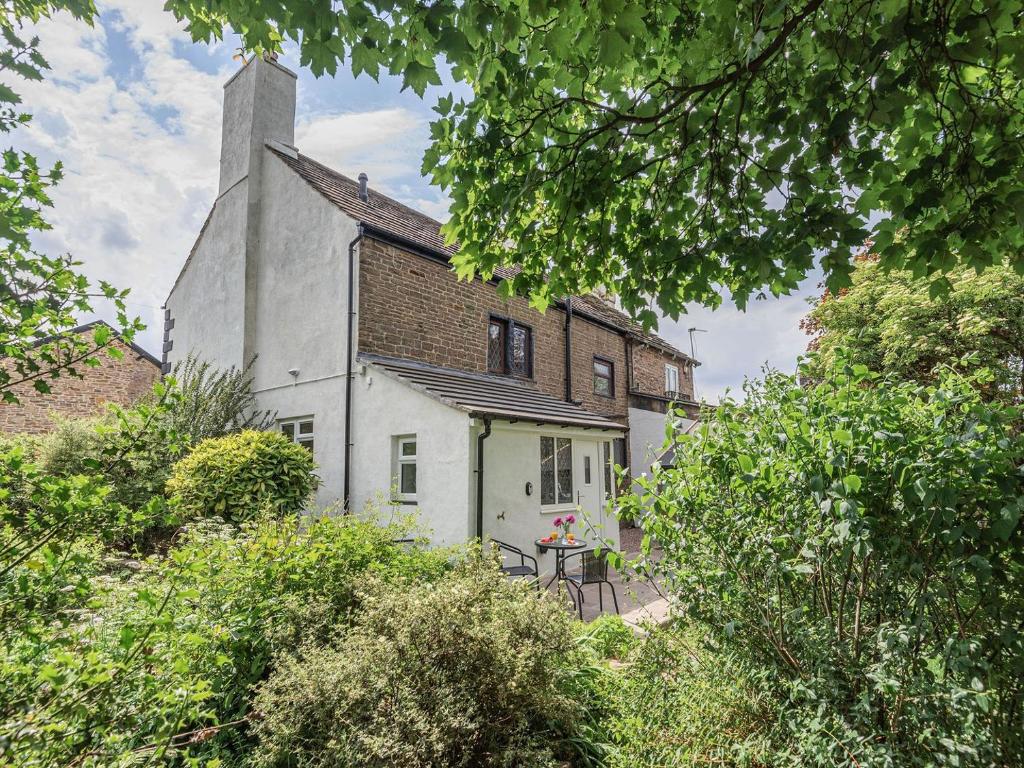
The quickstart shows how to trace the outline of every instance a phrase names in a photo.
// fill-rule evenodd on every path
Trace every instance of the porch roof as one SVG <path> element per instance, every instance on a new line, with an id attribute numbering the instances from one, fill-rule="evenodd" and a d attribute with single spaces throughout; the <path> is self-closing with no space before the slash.
<path id="1" fill-rule="evenodd" d="M 487 417 L 501 420 L 531 422 L 605 430 L 626 430 L 625 425 L 549 395 L 521 382 L 506 377 L 456 370 L 403 359 L 360 353 L 357 361 L 373 366 L 419 391 L 457 409 L 465 411 L 475 417 Z"/>

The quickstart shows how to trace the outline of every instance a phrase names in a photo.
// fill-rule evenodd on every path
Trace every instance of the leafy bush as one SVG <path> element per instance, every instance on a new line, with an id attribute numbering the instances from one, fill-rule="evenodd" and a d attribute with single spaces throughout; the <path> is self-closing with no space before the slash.
<path id="1" fill-rule="evenodd" d="M 328 648 L 309 646 L 282 661 L 278 669 L 260 689 L 255 705 L 264 715 L 255 727 L 261 742 L 255 756 L 256 765 L 328 768 L 332 766 L 553 766 L 582 710 L 560 690 L 560 682 L 581 662 L 572 633 L 573 622 L 561 605 L 539 597 L 526 584 L 510 583 L 496 568 L 464 565 L 437 583 L 396 589 L 379 583 L 368 584 L 352 628 Z"/>
<path id="2" fill-rule="evenodd" d="M 261 431 L 268 429 L 273 424 L 274 414 L 256 409 L 251 370 L 255 357 L 242 370 L 231 366 L 226 370 L 218 370 L 190 354 L 186 359 L 176 364 L 171 373 L 177 395 L 173 408 L 169 410 L 165 419 L 166 426 L 181 435 L 187 435 L 190 443 L 194 444 L 206 439 L 251 429 Z"/>
<path id="3" fill-rule="evenodd" d="M 42 612 L 23 602 L 16 632 L 2 636 L 0 669 L 0 764 L 102 766 L 165 762 L 179 764 L 182 756 L 238 758 L 250 747 L 246 729 L 251 713 L 252 686 L 267 676 L 274 656 L 304 643 L 325 643 L 345 628 L 358 604 L 358 586 L 367 576 L 394 583 L 434 580 L 449 569 L 450 553 L 395 544 L 409 529 L 346 518 L 289 519 L 252 521 L 239 528 L 204 521 L 190 529 L 168 557 L 156 557 L 132 571 L 102 575 L 97 568 L 83 576 L 84 588 L 70 594 L 62 610 Z M 49 574 L 60 557 L 40 554 L 36 569 Z"/>
<path id="4" fill-rule="evenodd" d="M 881 379 L 861 366 L 842 367 L 812 388 L 779 374 L 747 387 L 744 403 L 725 401 L 694 435 L 676 435 L 676 469 L 655 469 L 632 506 L 646 533 L 659 541 L 665 556 L 646 565 L 660 573 L 684 609 L 716 629 L 721 641 L 771 669 L 790 698 L 788 749 L 774 761 L 806 765 L 1006 765 L 1024 762 L 1020 715 L 1024 701 L 1024 537 L 1019 521 L 1024 511 L 1024 446 L 1019 409 L 983 400 L 976 385 L 989 382 L 965 379 L 948 372 L 931 388 Z"/>
<path id="5" fill-rule="evenodd" d="M 205 440 L 195 447 L 190 454 L 176 464 L 167 483 L 172 505 L 182 519 L 216 515 L 228 520 L 245 520 L 264 510 L 282 514 L 300 511 L 309 500 L 316 487 L 315 466 L 310 452 L 279 433 L 247 430 L 237 434 Z"/>
<path id="6" fill-rule="evenodd" d="M 622 658 L 626 656 L 636 643 L 636 637 L 632 629 L 622 620 L 621 616 L 613 614 L 603 614 L 587 625 L 583 631 L 581 637 L 585 645 L 600 658 Z"/>

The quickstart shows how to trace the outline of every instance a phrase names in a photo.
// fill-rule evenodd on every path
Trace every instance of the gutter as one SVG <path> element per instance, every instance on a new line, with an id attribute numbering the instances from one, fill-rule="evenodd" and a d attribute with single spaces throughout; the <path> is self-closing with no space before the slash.
<path id="1" fill-rule="evenodd" d="M 476 530 L 477 536 L 482 542 L 483 539 L 483 505 L 484 487 L 483 483 L 484 477 L 484 442 L 491 434 L 491 420 L 488 416 L 483 418 L 484 427 L 483 431 L 477 436 L 477 469 L 476 467 L 477 479 Z"/>
<path id="2" fill-rule="evenodd" d="M 343 513 L 350 514 L 350 484 L 351 450 L 352 445 L 351 434 L 353 357 L 353 336 L 355 311 L 354 302 L 354 278 L 355 248 L 362 241 L 364 234 L 363 224 L 359 223 L 357 231 L 357 235 L 350 243 L 348 247 L 348 295 L 347 299 L 348 311 L 347 323 L 345 407 L 344 446 Z"/>

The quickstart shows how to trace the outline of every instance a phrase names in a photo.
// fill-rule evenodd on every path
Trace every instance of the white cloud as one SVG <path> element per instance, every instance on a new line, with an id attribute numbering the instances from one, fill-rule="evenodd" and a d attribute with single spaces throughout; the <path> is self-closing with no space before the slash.
<path id="1" fill-rule="evenodd" d="M 362 172 L 368 173 L 369 185 L 435 218 L 446 219 L 449 201 L 438 191 L 435 197 L 425 197 L 422 193 L 435 191 L 424 183 L 414 190 L 406 181 L 412 176 L 418 178 L 423 149 L 429 139 L 428 126 L 421 116 L 403 106 L 362 112 L 315 114 L 301 117 L 296 128 L 296 144 L 301 152 L 353 178 Z"/>
<path id="2" fill-rule="evenodd" d="M 26 105 L 36 116 L 32 124 L 12 138 L 16 146 L 39 154 L 44 161 L 63 160 L 66 176 L 53 193 L 55 208 L 46 215 L 54 229 L 37 237 L 37 245 L 52 253 L 69 252 L 82 261 L 88 276 L 131 289 L 129 309 L 150 326 L 141 341 L 149 350 L 159 351 L 162 328 L 161 306 L 215 198 L 218 173 L 223 85 L 234 69 L 228 44 L 222 44 L 223 64 L 214 72 L 202 71 L 179 54 L 190 39 L 158 0 L 109 0 L 101 5 L 101 16 L 92 28 L 64 14 L 38 24 L 41 48 L 53 68 L 42 83 L 17 83 Z M 302 151 L 342 170 L 369 172 L 375 187 L 392 194 L 401 188 L 400 177 L 418 173 L 420 151 L 426 139 L 426 127 L 405 109 L 384 109 L 365 113 L 323 114 L 302 118 L 298 127 Z M 135 61 L 115 60 L 114 36 L 127 41 L 130 51 L 116 51 L 121 58 L 130 54 Z M 97 306 L 100 316 L 109 316 L 111 308 Z"/>
<path id="3" fill-rule="evenodd" d="M 715 403 L 728 391 L 736 400 L 742 397 L 741 386 L 745 378 L 761 377 L 765 365 L 789 373 L 795 372 L 796 358 L 806 350 L 808 338 L 799 327 L 800 319 L 810 310 L 806 299 L 817 294 L 816 286 L 820 278 L 810 277 L 801 284 L 799 291 L 789 296 L 749 302 L 746 312 L 738 311 L 727 298 L 716 311 L 693 304 L 688 307 L 688 313 L 676 321 L 665 318 L 660 324 L 659 335 L 686 352 L 690 350 L 688 328 L 695 327 L 708 332 L 694 334 L 696 357 L 703 364 L 696 369 L 695 379 L 698 398 Z"/>

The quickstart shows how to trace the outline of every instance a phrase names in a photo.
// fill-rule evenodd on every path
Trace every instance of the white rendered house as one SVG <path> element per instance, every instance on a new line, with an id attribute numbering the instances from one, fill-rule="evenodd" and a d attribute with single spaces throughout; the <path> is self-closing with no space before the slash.
<path id="1" fill-rule="evenodd" d="M 191 353 L 219 367 L 241 367 L 252 359 L 257 406 L 277 413 L 279 429 L 314 452 L 321 480 L 317 504 L 359 510 L 377 498 L 416 511 L 437 544 L 457 543 L 481 534 L 536 552 L 532 542 L 550 531 L 555 516 L 582 509 L 588 522 L 575 526 L 579 536 L 618 539 L 618 523 L 611 514 L 615 492 L 612 464 L 629 465 L 630 453 L 642 447 L 641 465 L 650 465 L 653 446 L 661 444 L 669 402 L 689 402 L 695 361 L 653 334 L 647 333 L 603 299 L 593 296 L 567 297 L 541 315 L 523 297 L 501 298 L 493 281 L 458 282 L 448 262 L 453 252 L 441 239 L 438 222 L 371 189 L 364 175 L 354 181 L 300 154 L 294 146 L 295 75 L 275 62 L 258 58 L 242 68 L 225 86 L 219 194 L 165 304 L 164 370 Z"/>

